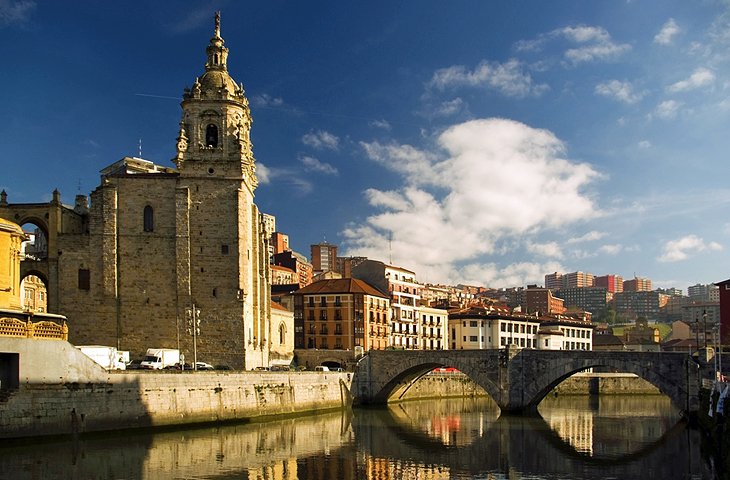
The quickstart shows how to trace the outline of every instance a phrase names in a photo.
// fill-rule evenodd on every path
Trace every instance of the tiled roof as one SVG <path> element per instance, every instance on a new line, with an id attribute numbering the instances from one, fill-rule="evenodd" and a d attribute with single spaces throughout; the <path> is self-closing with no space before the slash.
<path id="1" fill-rule="evenodd" d="M 306 295 L 317 294 L 358 293 L 385 298 L 389 298 L 389 296 L 361 280 L 353 278 L 343 278 L 341 279 L 328 279 L 315 282 L 295 292 L 294 295 Z"/>

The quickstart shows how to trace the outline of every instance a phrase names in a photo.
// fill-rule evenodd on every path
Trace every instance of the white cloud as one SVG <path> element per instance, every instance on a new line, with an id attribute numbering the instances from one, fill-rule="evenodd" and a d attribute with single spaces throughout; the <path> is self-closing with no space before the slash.
<path id="1" fill-rule="evenodd" d="M 530 96 L 539 96 L 549 88 L 546 84 L 534 84 L 530 74 L 525 72 L 523 64 L 514 58 L 504 63 L 482 61 L 474 70 L 468 70 L 465 66 L 457 65 L 437 70 L 427 85 L 430 88 L 440 90 L 458 87 L 483 87 L 493 89 L 507 96 L 520 98 Z"/>
<path id="2" fill-rule="evenodd" d="M 575 43 L 580 44 L 580 46 L 575 48 L 571 48 L 565 51 L 564 56 L 569 61 L 574 64 L 585 62 L 614 59 L 630 50 L 631 46 L 627 44 L 618 44 L 613 41 L 609 33 L 601 27 L 589 26 L 570 26 L 550 32 L 554 36 L 560 36 Z"/>
<path id="3" fill-rule="evenodd" d="M 579 237 L 574 237 L 567 240 L 567 244 L 583 243 L 584 242 L 595 241 L 605 237 L 607 234 L 604 232 L 595 231 L 595 230 L 587 233 Z"/>
<path id="4" fill-rule="evenodd" d="M 316 149 L 322 149 L 337 150 L 339 147 L 339 138 L 330 132 L 320 130 L 306 134 L 301 139 L 304 144 Z"/>
<path id="5" fill-rule="evenodd" d="M 722 250 L 722 246 L 715 242 L 706 243 L 703 239 L 695 235 L 688 235 L 676 240 L 668 241 L 664 246 L 662 255 L 658 257 L 658 261 L 663 262 L 675 262 L 684 260 L 695 254 L 706 251 L 717 251 Z"/>
<path id="6" fill-rule="evenodd" d="M 560 246 L 557 242 L 539 243 L 527 242 L 526 246 L 528 251 L 533 254 L 543 257 L 563 258 L 563 254 Z"/>
<path id="7" fill-rule="evenodd" d="M 643 98 L 646 92 L 636 92 L 630 82 L 622 82 L 618 80 L 610 80 L 610 81 L 598 84 L 595 88 L 595 93 L 612 98 L 627 104 L 632 104 L 637 102 Z"/>
<path id="8" fill-rule="evenodd" d="M 605 244 L 607 245 L 603 245 L 598 249 L 600 253 L 603 253 L 609 255 L 616 255 L 620 253 L 623 249 L 623 246 L 619 244 Z"/>
<path id="9" fill-rule="evenodd" d="M 440 106 L 436 109 L 434 113 L 440 116 L 448 116 L 453 115 L 461 111 L 464 107 L 464 101 L 458 97 L 453 100 L 442 102 Z"/>
<path id="10" fill-rule="evenodd" d="M 310 156 L 302 155 L 299 159 L 304 166 L 306 171 L 313 171 L 330 175 L 338 175 L 339 171 L 335 167 L 328 163 L 322 162 L 315 158 Z"/>
<path id="11" fill-rule="evenodd" d="M 644 149 L 648 149 L 652 147 L 652 145 L 650 141 L 646 140 L 641 140 L 643 141 L 639 141 L 638 146 L 639 148 Z"/>
<path id="12" fill-rule="evenodd" d="M 383 119 L 379 120 L 374 120 L 368 123 L 372 127 L 378 128 L 389 131 L 392 128 L 389 122 Z"/>
<path id="13" fill-rule="evenodd" d="M 604 28 L 596 26 L 579 25 L 560 28 L 539 36 L 532 40 L 521 40 L 515 44 L 515 49 L 520 52 L 539 52 L 550 42 L 562 39 L 576 46 L 566 49 L 563 55 L 569 64 L 574 65 L 585 62 L 611 60 L 616 58 L 631 50 L 631 45 L 614 42 L 609 34 Z"/>
<path id="14" fill-rule="evenodd" d="M 655 35 L 654 39 L 654 43 L 662 45 L 670 45 L 672 42 L 674 37 L 680 32 L 680 28 L 673 18 L 670 18 L 662 27 L 660 31 Z"/>
<path id="15" fill-rule="evenodd" d="M 675 83 L 666 88 L 668 92 L 675 93 L 682 92 L 708 86 L 714 83 L 715 79 L 715 73 L 706 68 L 698 68 L 693 72 L 689 78 Z"/>
<path id="16" fill-rule="evenodd" d="M 20 24 L 24 23 L 28 21 L 32 12 L 36 7 L 36 2 L 27 0 L 16 1 L 8 0 L 0 0 L 0 27 L 4 27 L 9 25 Z"/>
<path id="17" fill-rule="evenodd" d="M 260 95 L 253 96 L 251 100 L 253 104 L 259 107 L 279 107 L 284 105 L 284 100 L 280 97 L 273 97 L 267 94 L 262 94 Z"/>
<path id="18" fill-rule="evenodd" d="M 670 119 L 675 118 L 680 107 L 681 103 L 674 100 L 668 100 L 660 103 L 656 108 L 654 114 L 658 117 L 662 119 Z"/>
<path id="19" fill-rule="evenodd" d="M 270 169 L 264 164 L 260 162 L 257 162 L 256 167 L 256 176 L 259 183 L 263 185 L 271 183 L 271 177 L 272 177 Z"/>
<path id="20" fill-rule="evenodd" d="M 400 174 L 404 184 L 399 188 L 388 191 L 369 189 L 365 196 L 376 212 L 362 223 L 350 225 L 343 233 L 347 254 L 377 257 L 390 250 L 395 262 L 441 281 L 462 279 L 464 264 L 485 263 L 476 260 L 479 256 L 494 254 L 519 239 L 528 240 L 539 232 L 595 217 L 600 214 L 593 201 L 583 190 L 601 176 L 590 165 L 566 160 L 563 143 L 549 131 L 533 128 L 515 121 L 494 118 L 474 120 L 452 126 L 439 135 L 432 150 L 424 150 L 408 145 L 360 142 L 367 157 Z"/>
<path id="21" fill-rule="evenodd" d="M 290 187 L 296 193 L 302 195 L 310 193 L 313 189 L 313 185 L 305 179 L 301 178 L 300 174 L 292 170 L 283 168 L 271 168 L 260 162 L 256 163 L 256 176 L 261 186 L 271 184 L 275 179 L 277 185 L 282 185 Z"/>

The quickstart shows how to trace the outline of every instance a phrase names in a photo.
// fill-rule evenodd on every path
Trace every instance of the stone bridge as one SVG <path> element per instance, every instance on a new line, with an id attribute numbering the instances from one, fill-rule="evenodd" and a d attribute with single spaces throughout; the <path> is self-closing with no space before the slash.
<path id="1" fill-rule="evenodd" d="M 691 357 L 686 353 L 672 352 L 563 351 L 509 348 L 493 350 L 419 351 L 371 351 L 359 361 L 353 380 L 352 393 L 356 404 L 382 404 L 402 398 L 405 393 L 419 378 L 438 367 L 456 367 L 479 385 L 496 401 L 503 413 L 527 414 L 536 413 L 538 404 L 554 387 L 573 374 L 592 368 L 603 367 L 611 371 L 632 373 L 648 381 L 669 397 L 678 408 L 686 414 L 694 414 L 699 408 L 698 394 L 702 378 L 713 378 L 712 359 Z"/>

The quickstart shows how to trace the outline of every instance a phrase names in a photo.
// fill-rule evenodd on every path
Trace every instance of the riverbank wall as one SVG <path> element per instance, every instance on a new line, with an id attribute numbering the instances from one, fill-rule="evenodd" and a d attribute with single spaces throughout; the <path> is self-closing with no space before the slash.
<path id="1" fill-rule="evenodd" d="M 242 421 L 266 417 L 321 411 L 349 406 L 352 402 L 349 393 L 353 373 L 341 372 L 189 372 L 173 371 L 155 372 L 145 371 L 107 372 L 67 342 L 52 340 L 35 340 L 0 338 L 0 367 L 2 374 L 0 401 L 0 438 L 15 438 L 45 435 L 69 435 L 100 431 L 228 421 Z"/>

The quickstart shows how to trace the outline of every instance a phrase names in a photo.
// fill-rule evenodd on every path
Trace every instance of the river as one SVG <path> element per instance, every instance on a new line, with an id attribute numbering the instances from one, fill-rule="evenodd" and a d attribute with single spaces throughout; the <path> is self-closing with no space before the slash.
<path id="1" fill-rule="evenodd" d="M 406 402 L 379 409 L 359 409 L 254 423 L 156 432 L 121 432 L 73 440 L 0 444 L 0 479 L 258 479 L 262 480 L 319 479 L 335 480 L 460 479 L 644 479 L 711 479 L 708 466 L 701 456 L 699 431 L 688 428 L 666 396 L 641 396 L 564 396 L 547 398 L 540 406 L 541 418 L 500 416 L 497 406 L 488 398 L 469 398 Z"/>

